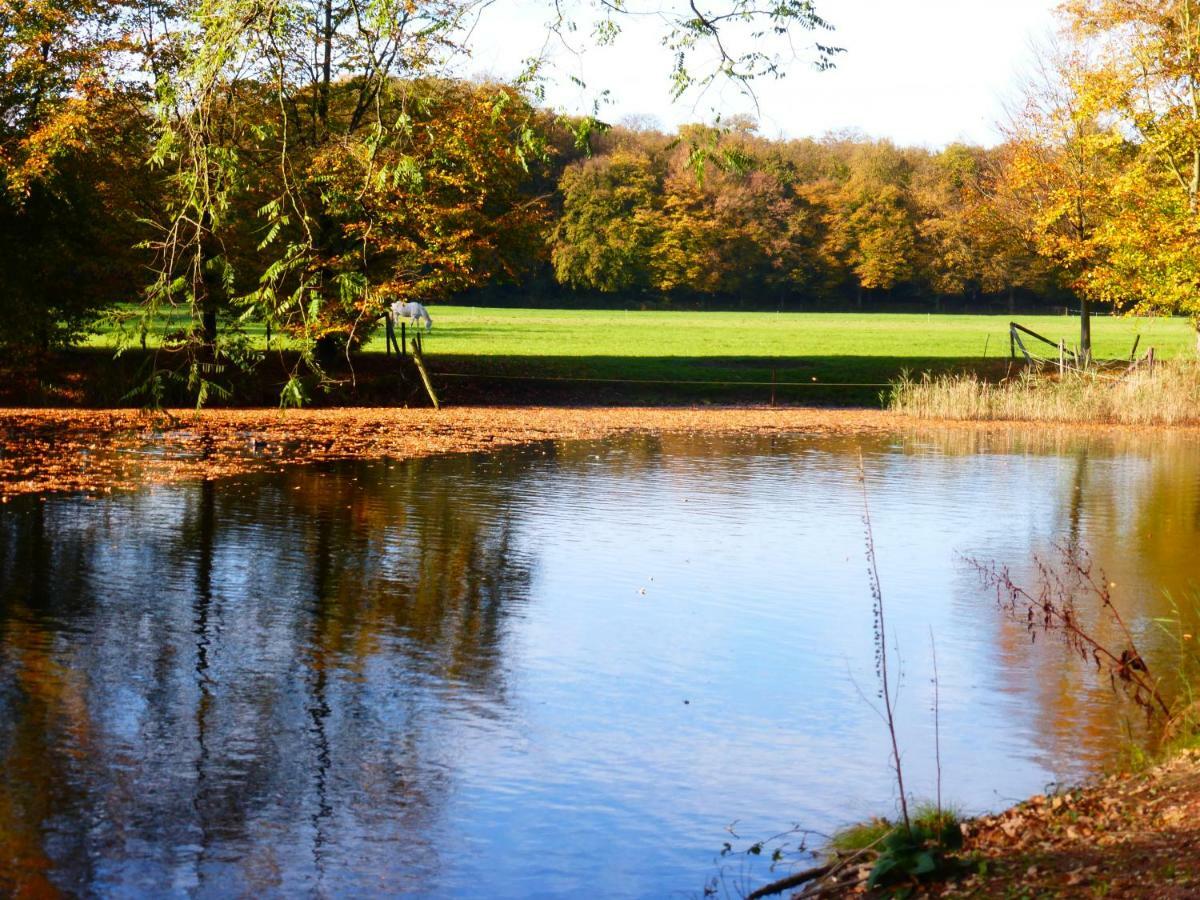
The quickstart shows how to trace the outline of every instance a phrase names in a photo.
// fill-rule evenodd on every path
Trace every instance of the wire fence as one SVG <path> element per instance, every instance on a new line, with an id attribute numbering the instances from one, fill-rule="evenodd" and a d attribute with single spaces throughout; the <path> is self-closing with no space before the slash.
<path id="1" fill-rule="evenodd" d="M 645 385 L 709 386 L 786 388 L 791 387 L 824 388 L 891 388 L 891 383 L 804 381 L 771 381 L 672 379 L 628 379 L 604 377 L 539 375 L 519 375 L 495 373 L 471 373 L 431 371 L 432 375 L 439 378 L 487 379 L 506 380 Z"/>

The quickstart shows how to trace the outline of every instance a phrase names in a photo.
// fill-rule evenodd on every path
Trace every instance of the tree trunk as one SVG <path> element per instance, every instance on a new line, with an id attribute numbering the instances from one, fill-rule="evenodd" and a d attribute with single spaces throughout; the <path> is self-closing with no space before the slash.
<path id="1" fill-rule="evenodd" d="M 201 259 L 200 270 L 202 295 L 196 299 L 200 314 L 201 338 L 204 345 L 211 348 L 215 347 L 217 336 L 217 313 L 222 299 L 223 287 L 221 272 L 217 270 L 220 247 L 211 231 L 212 225 L 211 213 L 206 212 L 201 221 Z"/>
<path id="2" fill-rule="evenodd" d="M 341 352 L 343 348 L 336 336 L 327 334 L 317 338 L 315 343 L 314 356 L 319 366 L 326 369 L 336 364 L 341 356 Z"/>
<path id="3" fill-rule="evenodd" d="M 1080 346 L 1080 364 L 1086 367 L 1090 363 L 1092 355 L 1091 323 L 1090 318 L 1090 304 L 1088 300 L 1082 298 L 1081 303 Z"/>
<path id="4" fill-rule="evenodd" d="M 332 41 L 334 32 L 333 21 L 333 5 L 332 0 L 324 0 L 324 20 L 322 32 L 323 54 L 319 90 L 318 121 L 318 140 L 322 139 L 328 131 L 328 121 L 329 103 L 332 69 Z"/>
<path id="5" fill-rule="evenodd" d="M 1015 287 L 1010 285 L 1008 291 L 1008 312 L 1010 316 L 1015 314 Z"/>
<path id="6" fill-rule="evenodd" d="M 210 304 L 202 312 L 201 323 L 202 321 L 202 337 L 203 341 L 206 346 L 215 346 L 218 331 L 217 320 L 217 312 L 214 306 Z"/>

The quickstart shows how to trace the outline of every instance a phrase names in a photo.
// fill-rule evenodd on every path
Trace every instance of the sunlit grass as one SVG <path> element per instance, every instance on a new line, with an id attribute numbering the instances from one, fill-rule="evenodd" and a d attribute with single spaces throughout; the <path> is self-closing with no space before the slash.
<path id="1" fill-rule="evenodd" d="M 504 309 L 434 305 L 434 330 L 422 338 L 429 366 L 445 383 L 474 385 L 476 400 L 502 387 L 514 403 L 552 381 L 575 382 L 575 402 L 606 395 L 627 402 L 727 402 L 878 405 L 889 386 L 904 370 L 940 374 L 971 371 L 995 379 L 1003 376 L 1009 364 L 1008 316 L 865 313 L 808 313 Z M 1097 317 L 1092 324 L 1098 357 L 1127 357 L 1137 339 L 1140 352 L 1153 345 L 1160 358 L 1189 353 L 1194 338 L 1186 320 Z M 1076 342 L 1079 319 L 1065 316 L 1028 316 L 1019 320 L 1050 338 Z M 116 348 L 119 337 L 109 324 L 89 339 L 93 349 Z M 151 349 L 162 336 L 187 324 L 180 318 L 158 324 L 146 338 Z M 376 327 L 364 349 L 366 356 L 380 358 L 385 350 L 384 330 Z M 265 348 L 264 326 L 250 323 L 245 328 L 250 347 Z M 272 349 L 294 349 L 295 344 L 276 332 Z"/>
<path id="2" fill-rule="evenodd" d="M 477 356 L 732 357 L 785 358 L 812 356 L 972 359 L 1005 357 L 1009 355 L 1008 316 L 865 313 L 807 313 L 503 309 L 436 305 L 430 309 L 436 326 L 424 339 L 427 353 Z M 1191 348 L 1194 338 L 1186 319 L 1096 317 L 1093 324 L 1095 352 L 1098 357 L 1126 358 L 1140 335 L 1139 351 L 1153 345 L 1161 356 L 1175 356 Z M 1078 318 L 1063 316 L 1019 316 L 1018 320 L 1052 340 L 1065 339 L 1070 345 L 1078 341 Z M 104 327 L 87 342 L 96 346 L 115 346 L 117 339 L 112 327 Z M 379 326 L 364 349 L 381 352 L 385 350 L 383 329 Z M 262 325 L 252 325 L 247 329 L 253 343 L 261 347 L 266 339 Z M 165 327 L 156 327 L 147 340 L 152 346 L 163 332 L 184 325 L 181 319 Z"/>

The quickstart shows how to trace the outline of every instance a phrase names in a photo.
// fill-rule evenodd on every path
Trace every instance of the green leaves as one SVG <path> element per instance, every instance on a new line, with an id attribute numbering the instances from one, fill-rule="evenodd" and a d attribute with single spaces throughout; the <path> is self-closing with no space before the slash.
<path id="1" fill-rule="evenodd" d="M 946 853 L 962 847 L 962 835 L 957 820 L 952 816 L 943 813 L 940 818 L 935 815 L 925 817 L 924 821 L 913 824 L 910 830 L 899 824 L 883 838 L 878 847 L 878 855 L 867 882 L 867 887 L 873 890 L 899 884 L 925 880 L 943 873 L 957 864 L 946 857 Z M 906 896 L 906 887 L 892 896 Z"/>
<path id="2" fill-rule="evenodd" d="M 282 389 L 280 395 L 280 404 L 282 408 L 301 408 L 309 402 L 309 395 L 302 379 L 294 373 L 289 378 Z"/>

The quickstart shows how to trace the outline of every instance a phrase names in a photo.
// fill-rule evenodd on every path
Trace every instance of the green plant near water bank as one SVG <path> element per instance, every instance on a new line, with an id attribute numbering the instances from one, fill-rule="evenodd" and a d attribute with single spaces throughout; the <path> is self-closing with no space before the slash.
<path id="1" fill-rule="evenodd" d="M 833 834 L 827 847 L 834 852 L 847 853 L 874 848 L 898 828 L 903 828 L 903 824 L 883 817 L 877 817 L 864 822 L 854 824 L 841 829 Z M 951 827 L 957 829 L 962 819 L 962 813 L 952 806 L 939 809 L 935 803 L 919 803 L 912 810 L 912 826 L 930 833 L 941 833 Z"/>
<path id="2" fill-rule="evenodd" d="M 886 403 L 891 410 L 920 418 L 967 420 L 1014 420 L 1060 422 L 1089 422 L 1140 425 L 1179 425 L 1200 423 L 1200 360 L 1176 359 L 1122 373 L 1101 370 L 1052 375 L 1024 369 L 1018 374 L 994 384 L 974 374 L 911 377 L 906 373 L 893 383 Z"/>
<path id="3" fill-rule="evenodd" d="M 952 867 L 949 855 L 962 847 L 961 815 L 953 808 L 939 808 L 935 803 L 916 806 L 908 824 L 878 818 L 848 827 L 836 833 L 830 841 L 830 849 L 839 854 L 873 853 L 874 859 L 866 886 L 873 889 L 892 884 L 899 880 L 921 879 L 937 874 L 947 874 Z"/>

